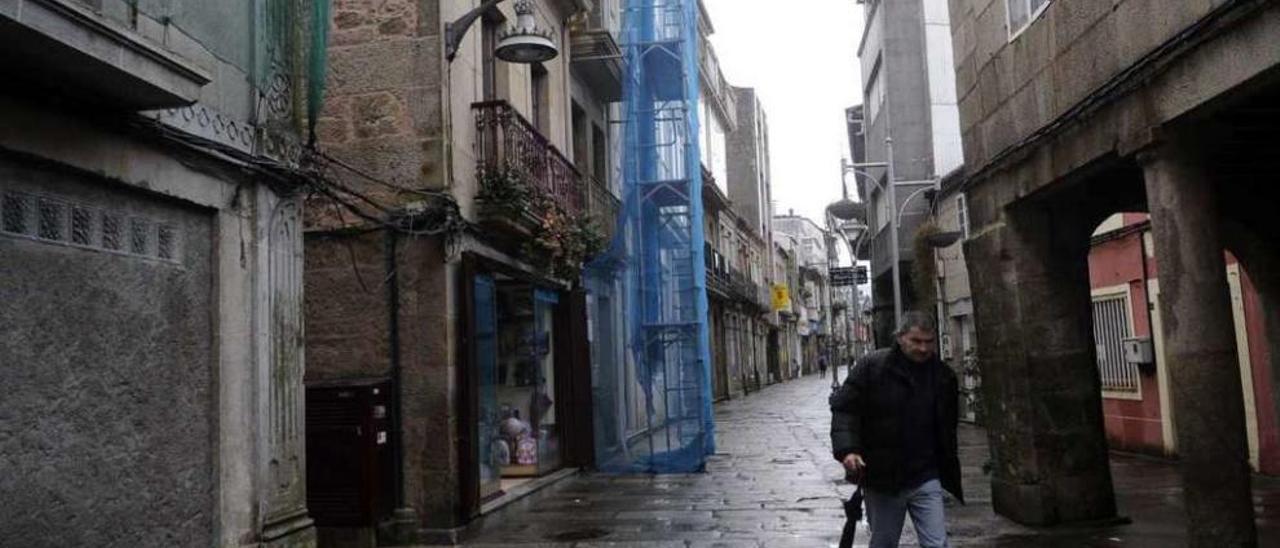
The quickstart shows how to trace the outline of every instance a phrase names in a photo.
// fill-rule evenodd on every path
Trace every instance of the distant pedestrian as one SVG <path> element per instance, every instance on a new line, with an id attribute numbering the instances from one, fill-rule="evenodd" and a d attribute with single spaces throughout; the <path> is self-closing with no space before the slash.
<path id="1" fill-rule="evenodd" d="M 863 488 L 871 533 L 870 548 L 897 548 L 906 515 L 909 511 L 921 548 L 948 548 L 943 497 L 944 488 L 963 503 L 957 444 L 958 410 L 958 384 L 955 374 L 936 357 L 937 332 L 932 318 L 923 312 L 904 313 L 894 346 L 868 354 L 859 360 L 839 391 L 829 399 L 833 415 L 831 433 L 834 457 L 844 465 L 849 476 Z"/>
<path id="2" fill-rule="evenodd" d="M 825 356 L 820 356 L 818 360 L 818 364 L 820 372 L 820 378 L 825 378 L 828 366 Z"/>

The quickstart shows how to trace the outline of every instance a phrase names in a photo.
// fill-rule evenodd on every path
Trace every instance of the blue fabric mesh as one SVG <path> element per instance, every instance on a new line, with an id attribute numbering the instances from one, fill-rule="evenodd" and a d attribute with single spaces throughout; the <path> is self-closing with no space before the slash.
<path id="1" fill-rule="evenodd" d="M 586 273 L 587 285 L 598 305 L 611 302 L 622 324 L 595 335 L 609 344 L 597 344 L 596 355 L 595 387 L 597 462 L 600 471 L 618 473 L 682 473 L 702 471 L 714 444 L 706 285 L 698 108 L 700 101 L 698 11 L 697 0 L 624 0 L 622 47 L 626 63 L 623 105 L 623 170 L 622 205 L 616 235 L 608 252 L 594 262 Z M 609 310 L 597 310 L 596 318 L 613 313 Z"/>

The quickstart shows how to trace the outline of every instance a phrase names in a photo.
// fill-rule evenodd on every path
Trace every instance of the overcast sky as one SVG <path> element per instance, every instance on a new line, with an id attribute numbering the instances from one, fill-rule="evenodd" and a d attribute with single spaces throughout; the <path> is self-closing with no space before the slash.
<path id="1" fill-rule="evenodd" d="M 756 88 L 769 120 L 773 190 L 776 212 L 783 215 L 791 208 L 821 224 L 825 205 L 840 198 L 840 158 L 850 156 L 843 110 L 861 102 L 861 80 L 856 51 L 863 25 L 863 6 L 851 0 L 704 0 L 716 31 L 711 38 L 730 84 Z"/>

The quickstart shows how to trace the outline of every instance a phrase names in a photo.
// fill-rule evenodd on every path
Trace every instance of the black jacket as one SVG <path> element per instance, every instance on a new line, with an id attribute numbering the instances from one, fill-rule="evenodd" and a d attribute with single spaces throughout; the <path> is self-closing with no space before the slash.
<path id="1" fill-rule="evenodd" d="M 903 453 L 907 398 L 912 386 L 906 367 L 918 367 L 923 365 L 908 363 L 895 344 L 895 348 L 878 350 L 861 358 L 843 385 L 829 400 L 833 415 L 831 431 L 833 455 L 840 462 L 850 453 L 860 453 L 867 465 L 863 480 L 864 486 L 874 490 L 894 492 L 905 489 L 905 459 Z M 937 380 L 937 421 L 939 478 L 943 487 L 963 503 L 957 436 L 959 395 L 957 378 L 953 371 L 939 360 L 935 359 L 923 366 L 936 368 Z"/>

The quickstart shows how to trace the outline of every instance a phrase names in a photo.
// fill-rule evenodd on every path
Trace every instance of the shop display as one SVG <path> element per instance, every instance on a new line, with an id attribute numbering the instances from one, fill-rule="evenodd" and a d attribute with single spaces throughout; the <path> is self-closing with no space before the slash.
<path id="1" fill-rule="evenodd" d="M 482 388 L 482 394 L 491 400 L 481 405 L 493 409 L 493 414 L 481 417 L 492 426 L 482 428 L 490 436 L 485 451 L 488 457 L 484 462 L 505 478 L 540 476 L 558 469 L 560 465 L 558 434 L 555 418 L 555 361 L 553 319 L 556 300 L 555 293 L 534 288 L 523 284 L 498 282 L 496 294 L 496 316 L 493 328 L 492 376 L 489 385 Z"/>

